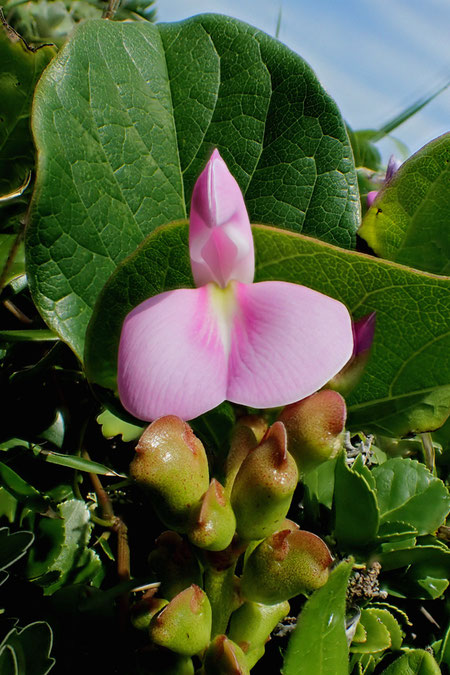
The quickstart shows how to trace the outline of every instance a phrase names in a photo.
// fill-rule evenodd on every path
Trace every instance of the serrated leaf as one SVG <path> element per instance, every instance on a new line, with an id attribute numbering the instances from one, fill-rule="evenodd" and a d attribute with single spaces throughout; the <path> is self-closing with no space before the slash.
<path id="1" fill-rule="evenodd" d="M 147 22 L 116 23 L 90 20 L 80 25 L 42 78 L 36 91 L 33 126 L 39 157 L 31 225 L 27 229 L 27 271 L 35 302 L 49 325 L 82 357 L 85 332 L 96 298 L 115 266 L 158 226 L 186 216 L 193 184 L 214 146 L 218 147 L 244 192 L 252 219 L 307 233 L 350 248 L 359 217 L 356 174 L 346 130 L 338 110 L 304 61 L 276 40 L 237 20 L 217 15 L 203 15 L 179 23 L 154 26 Z"/>
<path id="2" fill-rule="evenodd" d="M 121 436 L 124 442 L 132 441 L 140 437 L 145 427 L 133 425 L 121 419 L 108 410 L 104 410 L 96 419 L 97 423 L 101 425 L 102 433 L 105 438 L 112 438 L 119 435 Z"/>
<path id="3" fill-rule="evenodd" d="M 352 470 L 346 464 L 343 452 L 336 463 L 334 498 L 334 513 L 335 517 L 334 534 L 340 546 L 346 549 L 360 548 L 365 546 L 375 539 L 378 530 L 379 514 L 375 492 L 371 488 L 364 476 Z"/>
<path id="4" fill-rule="evenodd" d="M 30 624 L 21 629 L 15 628 L 8 633 L 1 646 L 7 645 L 13 650 L 17 664 L 17 673 L 21 675 L 46 675 L 52 668 L 55 661 L 50 655 L 53 639 L 52 631 L 48 623 L 41 621 Z"/>
<path id="5" fill-rule="evenodd" d="M 450 216 L 450 134 L 446 134 L 431 142 L 406 161 L 377 197 L 375 204 L 367 211 L 361 227 L 358 232 L 379 256 L 413 267 L 439 274 L 448 274 L 450 270 L 450 239 L 448 227 Z"/>
<path id="6" fill-rule="evenodd" d="M 382 671 L 382 675 L 441 675 L 441 670 L 433 657 L 425 650 L 418 649 L 409 651 L 400 657 L 389 666 L 386 670 Z"/>
<path id="7" fill-rule="evenodd" d="M 450 347 L 450 297 L 448 280 L 405 268 L 361 254 L 345 251 L 303 236 L 256 225 L 253 229 L 256 251 L 256 281 L 276 279 L 303 284 L 343 301 L 357 319 L 373 311 L 377 312 L 377 322 L 371 356 L 359 386 L 348 396 L 349 426 L 353 429 L 383 430 L 384 435 L 395 436 L 439 426 L 447 418 L 450 401 L 450 364 L 448 358 Z M 141 247 L 116 270 L 101 294 L 88 332 L 85 360 L 88 375 L 92 381 L 114 391 L 116 386 L 117 351 L 122 323 L 127 313 L 145 299 L 162 291 L 193 286 L 188 253 L 188 229 L 186 224 L 173 224 L 158 230 L 148 237 Z"/>
<path id="8" fill-rule="evenodd" d="M 388 520 L 390 521 L 381 523 L 378 532 L 378 538 L 381 540 L 395 541 L 404 539 L 410 535 L 414 537 L 418 534 L 417 529 L 409 523 Z"/>
<path id="9" fill-rule="evenodd" d="M 299 617 L 297 625 L 289 641 L 282 671 L 284 675 L 331 675 L 348 675 L 348 649 L 345 631 L 345 602 L 348 580 L 352 567 L 352 560 L 342 563 L 332 572 L 326 584 L 312 595 L 305 605 Z"/>
<path id="10" fill-rule="evenodd" d="M 302 482 L 308 490 L 308 499 L 315 503 L 322 504 L 331 510 L 334 490 L 336 459 L 324 462 L 314 469 L 310 471 L 302 478 Z"/>
<path id="11" fill-rule="evenodd" d="M 391 639 L 389 630 L 379 616 L 376 610 L 366 609 L 362 609 L 360 621 L 367 635 L 365 642 L 359 643 L 351 644 L 350 651 L 355 653 L 370 654 L 380 652 L 388 649 L 391 645 Z"/>
<path id="12" fill-rule="evenodd" d="M 440 572 L 440 576 L 445 578 L 450 572 L 450 550 L 436 545 L 412 545 L 402 548 L 381 552 L 378 557 L 384 571 L 388 571 L 412 565 L 420 565 L 436 572 Z"/>
<path id="13" fill-rule="evenodd" d="M 380 514 L 381 522 L 404 521 L 415 527 L 419 535 L 432 533 L 442 524 L 450 510 L 450 496 L 447 489 L 440 479 L 432 475 L 424 465 L 414 460 L 401 458 L 392 458 L 373 469 L 372 474 L 376 482 L 376 491 Z"/>
<path id="14" fill-rule="evenodd" d="M 448 579 L 436 578 L 427 576 L 422 579 L 417 579 L 417 584 L 425 590 L 427 598 L 436 599 L 442 596 L 448 587 L 450 583 Z"/>
<path id="15" fill-rule="evenodd" d="M 400 649 L 403 641 L 404 634 L 396 618 L 392 614 L 391 612 L 384 608 L 380 608 L 370 607 L 370 609 L 366 610 L 372 612 L 386 627 L 389 632 L 390 638 L 390 649 L 395 651 Z"/>
<path id="16" fill-rule="evenodd" d="M 49 595 L 55 592 L 72 576 L 78 574 L 80 567 L 84 567 L 87 561 L 86 554 L 86 548 L 89 540 L 91 528 L 89 512 L 86 505 L 83 501 L 73 499 L 58 505 L 58 510 L 62 519 L 54 519 L 44 518 L 40 521 L 37 532 L 37 545 L 31 549 L 28 564 L 28 576 L 44 587 L 44 594 Z M 96 565 L 92 573 L 97 574 L 98 570 Z"/>
<path id="17" fill-rule="evenodd" d="M 35 51 L 26 48 L 23 42 L 8 33 L 4 26 L 0 24 L 0 61 L 2 65 L 2 71 L 0 77 L 2 95 L 0 102 L 0 188 L 0 196 L 17 188 L 24 182 L 29 170 L 34 164 L 34 150 L 29 125 L 29 121 L 34 90 L 37 80 L 43 70 L 56 53 L 55 47 L 45 46 Z"/>

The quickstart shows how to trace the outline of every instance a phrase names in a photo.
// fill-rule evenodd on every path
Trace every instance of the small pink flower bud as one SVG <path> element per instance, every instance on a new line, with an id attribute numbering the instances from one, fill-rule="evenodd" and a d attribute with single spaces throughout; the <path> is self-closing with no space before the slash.
<path id="1" fill-rule="evenodd" d="M 216 479 L 212 479 L 209 488 L 196 507 L 192 511 L 190 526 L 187 533 L 191 543 L 200 548 L 212 551 L 221 551 L 228 547 L 234 535 L 236 527 L 236 520 L 228 496 L 222 486 Z"/>
<path id="2" fill-rule="evenodd" d="M 370 353 L 375 331 L 376 317 L 376 313 L 373 312 L 353 323 L 354 347 L 352 356 L 349 362 L 328 382 L 327 387 L 339 392 L 346 397 L 356 386 L 359 382 L 365 369 Z"/>
<path id="3" fill-rule="evenodd" d="M 152 618 L 149 629 L 150 638 L 157 645 L 168 648 L 177 653 L 187 656 L 192 656 L 206 648 L 210 640 L 212 620 L 211 608 L 208 598 L 202 589 L 194 584 L 180 593 L 158 614 Z"/>
<path id="4" fill-rule="evenodd" d="M 244 597 L 255 602 L 267 604 L 276 604 L 289 599 L 300 593 L 315 590 L 325 584 L 328 578 L 330 566 L 333 560 L 327 546 L 318 536 L 303 530 L 283 530 L 275 533 L 260 544 L 247 559 L 241 581 L 241 590 Z"/>
<path id="5" fill-rule="evenodd" d="M 148 561 L 150 569 L 160 583 L 158 592 L 160 596 L 170 600 L 187 587 L 193 584 L 201 585 L 202 579 L 202 574 L 199 562 L 193 552 L 188 542 L 175 532 L 165 531 L 157 538 L 155 549 L 150 553 Z"/>
<path id="6" fill-rule="evenodd" d="M 294 460 L 287 450 L 286 430 L 281 422 L 276 422 L 268 431 L 259 446 L 250 452 L 242 463 L 234 483 L 231 495 L 231 501 L 236 517 L 238 535 L 243 539 L 249 540 L 256 539 L 262 539 L 276 530 L 284 520 L 289 509 L 292 497 L 298 481 L 298 474 L 296 465 Z"/>
<path id="7" fill-rule="evenodd" d="M 203 669 L 204 675 L 249 675 L 250 671 L 246 659 L 245 655 L 240 647 L 225 635 L 217 635 L 210 644 L 205 654 Z"/>
<path id="8" fill-rule="evenodd" d="M 270 639 L 270 634 L 275 627 L 282 619 L 288 615 L 290 607 L 288 602 L 286 601 L 273 605 L 269 605 L 252 602 L 246 602 L 232 614 L 228 634 L 229 638 L 239 645 L 245 654 L 248 666 L 251 669 L 264 654 L 266 642 Z"/>
<path id="9" fill-rule="evenodd" d="M 278 418 L 285 424 L 288 440 L 288 447 L 290 452 L 296 460 L 299 474 L 303 475 L 323 462 L 336 456 L 342 447 L 346 417 L 346 406 L 345 401 L 339 393 L 331 390 L 322 390 L 298 402 L 285 407 Z"/>
<path id="10" fill-rule="evenodd" d="M 190 427 L 178 417 L 170 415 L 156 420 L 143 433 L 136 448 L 136 455 L 130 466 L 130 475 L 149 493 L 155 510 L 160 518 L 169 527 L 182 533 L 187 530 L 191 509 L 208 489 L 209 475 L 207 457 L 203 446 Z"/>

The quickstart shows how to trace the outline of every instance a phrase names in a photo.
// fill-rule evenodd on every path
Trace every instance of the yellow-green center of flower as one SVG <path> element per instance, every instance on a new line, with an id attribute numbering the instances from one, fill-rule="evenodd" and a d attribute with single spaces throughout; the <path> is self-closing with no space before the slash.
<path id="1" fill-rule="evenodd" d="M 216 320 L 219 333 L 225 352 L 228 355 L 230 351 L 231 343 L 231 335 L 234 317 L 238 308 L 238 304 L 235 290 L 237 282 L 231 281 L 224 289 L 215 283 L 207 284 L 211 309 Z"/>

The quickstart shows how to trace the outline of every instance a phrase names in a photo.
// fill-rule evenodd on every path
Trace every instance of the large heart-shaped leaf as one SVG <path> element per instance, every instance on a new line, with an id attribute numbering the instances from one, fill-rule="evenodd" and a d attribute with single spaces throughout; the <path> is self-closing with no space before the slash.
<path id="1" fill-rule="evenodd" d="M 243 190 L 252 219 L 307 233 L 348 248 L 352 245 L 359 218 L 359 206 L 352 153 L 343 121 L 336 107 L 303 60 L 274 39 L 232 18 L 205 14 L 177 24 L 119 23 L 92 20 L 81 25 L 45 74 L 36 91 L 33 127 L 39 153 L 37 179 L 27 243 L 28 275 L 36 304 L 48 323 L 81 357 L 86 327 L 99 292 L 117 264 L 134 250 L 146 235 L 160 225 L 186 216 L 193 184 L 213 147 L 217 145 Z"/>
<path id="2" fill-rule="evenodd" d="M 254 234 L 257 262 L 256 281 L 278 279 L 303 284 L 336 298 L 346 304 L 356 319 L 373 311 L 378 314 L 372 353 L 360 384 L 348 399 L 349 423 L 352 429 L 370 428 L 391 436 L 435 428 L 445 421 L 450 405 L 450 366 L 448 360 L 449 345 L 450 297 L 448 279 L 415 271 L 365 255 L 343 250 L 303 236 L 262 226 L 254 226 Z M 85 360 L 88 374 L 92 381 L 115 391 L 117 351 L 122 322 L 128 312 L 145 299 L 162 291 L 193 285 L 188 254 L 188 228 L 186 224 L 172 224 L 153 233 L 133 255 L 117 269 L 102 293 L 89 328 Z"/>
<path id="3" fill-rule="evenodd" d="M 413 267 L 440 274 L 448 274 L 450 270 L 450 133 L 436 139 L 425 146 L 402 165 L 377 198 L 375 203 L 366 213 L 359 233 L 380 256 Z"/>

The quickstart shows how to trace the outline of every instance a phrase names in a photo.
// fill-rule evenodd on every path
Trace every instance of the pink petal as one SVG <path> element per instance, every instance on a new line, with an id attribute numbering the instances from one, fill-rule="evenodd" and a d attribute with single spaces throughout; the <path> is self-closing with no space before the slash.
<path id="1" fill-rule="evenodd" d="M 368 350 L 371 346 L 373 341 L 376 321 L 376 312 L 372 312 L 353 323 L 354 346 L 353 357 L 364 351 Z"/>
<path id="2" fill-rule="evenodd" d="M 232 279 L 250 284 L 254 275 L 254 251 L 252 233 L 243 197 L 238 184 L 229 171 L 225 163 L 216 149 L 195 184 L 192 196 L 190 216 L 190 232 L 189 241 L 192 272 L 197 287 L 213 282 L 224 288 Z"/>
<path id="3" fill-rule="evenodd" d="M 367 207 L 370 208 L 375 200 L 378 194 L 378 190 L 372 190 L 374 191 L 369 191 L 366 196 Z"/>
<path id="4" fill-rule="evenodd" d="M 325 295 L 305 287 L 285 282 L 268 281 L 254 284 L 235 284 L 235 291 L 240 312 L 235 313 L 228 369 L 228 385 L 226 398 L 230 401 L 258 408 L 275 407 L 288 404 L 310 395 L 327 383 L 345 364 L 352 355 L 353 345 L 352 322 L 346 307 L 341 303 Z"/>
<path id="5" fill-rule="evenodd" d="M 168 414 L 174 414 L 185 420 L 191 419 L 218 405 L 226 398 L 227 360 L 220 324 L 211 308 L 210 288 L 204 287 L 197 289 L 182 289 L 162 293 L 145 301 L 128 314 L 122 328 L 118 360 L 118 388 L 121 401 L 126 410 L 138 418 L 149 421 Z"/>

